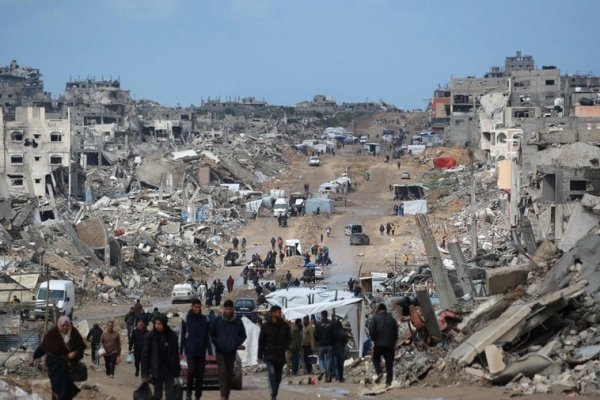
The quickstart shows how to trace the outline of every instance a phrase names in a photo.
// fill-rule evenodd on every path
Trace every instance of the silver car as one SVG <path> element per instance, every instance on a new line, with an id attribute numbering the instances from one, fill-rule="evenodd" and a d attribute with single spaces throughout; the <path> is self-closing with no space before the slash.
<path id="1" fill-rule="evenodd" d="M 351 235 L 350 240 L 350 245 L 369 245 L 370 243 L 370 239 L 368 235 L 364 233 L 355 233 Z"/>

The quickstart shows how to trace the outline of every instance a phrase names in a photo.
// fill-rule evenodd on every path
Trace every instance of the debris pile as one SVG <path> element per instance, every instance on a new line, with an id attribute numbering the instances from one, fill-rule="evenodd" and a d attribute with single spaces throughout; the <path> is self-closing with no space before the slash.
<path id="1" fill-rule="evenodd" d="M 181 282 L 192 276 L 196 279 L 223 264 L 216 259 L 227 251 L 232 236 L 244 224 L 246 193 L 252 193 L 270 178 L 282 172 L 282 168 L 294 153 L 291 147 L 292 139 L 289 135 L 274 135 L 225 134 L 218 137 L 193 139 L 184 150 L 178 150 L 172 145 L 167 149 L 161 142 L 132 144 L 130 153 L 119 153 L 121 158 L 108 166 L 87 167 L 84 201 L 77 202 L 53 196 L 47 201 L 24 195 L 13 196 L 0 202 L 0 234 L 6 262 L 13 267 L 13 272 L 23 272 L 23 264 L 34 271 L 43 273 L 42 263 L 49 266 L 53 277 L 73 279 L 78 287 L 78 301 L 98 299 L 111 302 L 125 302 L 142 297 L 151 287 L 153 296 L 168 295 L 174 282 Z"/>

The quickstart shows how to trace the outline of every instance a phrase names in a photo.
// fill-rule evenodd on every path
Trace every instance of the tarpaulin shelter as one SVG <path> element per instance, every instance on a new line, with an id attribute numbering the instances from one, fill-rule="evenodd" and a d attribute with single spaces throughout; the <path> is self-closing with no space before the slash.
<path id="1" fill-rule="evenodd" d="M 332 213 L 334 209 L 333 200 L 328 198 L 311 198 L 306 200 L 305 205 L 305 212 L 310 215 L 316 213 L 318 208 L 320 213 L 328 214 Z"/>
<path id="2" fill-rule="evenodd" d="M 365 309 L 363 299 L 354 297 L 348 299 L 322 302 L 314 304 L 295 306 L 287 308 L 283 308 L 283 313 L 287 320 L 292 320 L 306 316 L 313 315 L 318 318 L 322 311 L 328 311 L 329 317 L 335 312 L 336 317 L 340 318 L 347 319 L 350 325 L 353 340 L 349 341 L 350 351 L 358 353 L 358 357 L 363 357 L 362 352 L 363 344 L 366 339 L 366 332 Z"/>
<path id="3" fill-rule="evenodd" d="M 243 366 L 252 366 L 258 364 L 258 344 L 260 329 L 257 325 L 247 318 L 245 317 L 241 317 L 246 333 L 247 337 L 243 344 L 245 346 L 245 350 L 239 350 L 238 353 L 241 359 Z"/>
<path id="4" fill-rule="evenodd" d="M 297 288 L 292 288 L 276 290 L 266 296 L 267 302 L 272 305 L 278 305 L 284 308 L 326 302 L 335 301 L 354 298 L 354 293 L 345 290 L 329 289 L 326 287 L 309 288 L 305 287 L 299 287 Z"/>
<path id="5" fill-rule="evenodd" d="M 404 215 L 408 215 L 425 214 L 427 213 L 427 201 L 423 199 L 419 200 L 405 201 L 403 202 L 404 210 Z"/>

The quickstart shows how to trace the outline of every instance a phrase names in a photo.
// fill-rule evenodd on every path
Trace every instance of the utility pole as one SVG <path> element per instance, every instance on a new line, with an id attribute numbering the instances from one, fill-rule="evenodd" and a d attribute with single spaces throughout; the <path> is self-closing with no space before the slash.
<path id="1" fill-rule="evenodd" d="M 474 151 L 472 147 L 468 149 L 468 151 L 470 162 L 471 181 L 470 192 L 470 203 L 471 225 L 471 246 L 472 258 L 475 258 L 477 254 L 478 244 L 477 234 L 476 215 L 476 206 L 475 187 L 474 164 Z"/>
<path id="2" fill-rule="evenodd" d="M 433 279 L 440 302 L 442 308 L 449 309 L 458 303 L 457 299 L 448 276 L 444 267 L 442 261 L 433 233 L 430 228 L 428 220 L 425 214 L 417 214 L 415 218 L 427 255 Z"/>
<path id="3" fill-rule="evenodd" d="M 46 277 L 47 281 L 46 286 L 45 312 L 44 323 L 44 334 L 48 332 L 48 320 L 49 314 L 48 316 L 49 308 L 50 286 L 50 280 L 49 267 L 48 265 L 44 265 L 44 251 L 42 251 L 41 255 L 41 259 L 42 267 L 47 269 L 46 270 Z"/>

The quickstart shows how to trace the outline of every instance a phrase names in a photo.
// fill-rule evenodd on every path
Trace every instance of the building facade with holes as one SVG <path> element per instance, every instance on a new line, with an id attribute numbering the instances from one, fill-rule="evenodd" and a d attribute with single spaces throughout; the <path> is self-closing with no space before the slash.
<path id="1" fill-rule="evenodd" d="M 10 192 L 28 193 L 38 196 L 45 196 L 48 192 L 48 186 L 55 187 L 57 183 L 54 172 L 62 168 L 66 173 L 61 175 L 68 180 L 70 174 L 68 173 L 71 151 L 71 129 L 70 118 L 62 119 L 47 119 L 44 107 L 16 107 L 14 120 L 5 121 L 0 108 L 0 135 L 2 139 L 0 146 L 0 175 L 5 179 Z"/>

